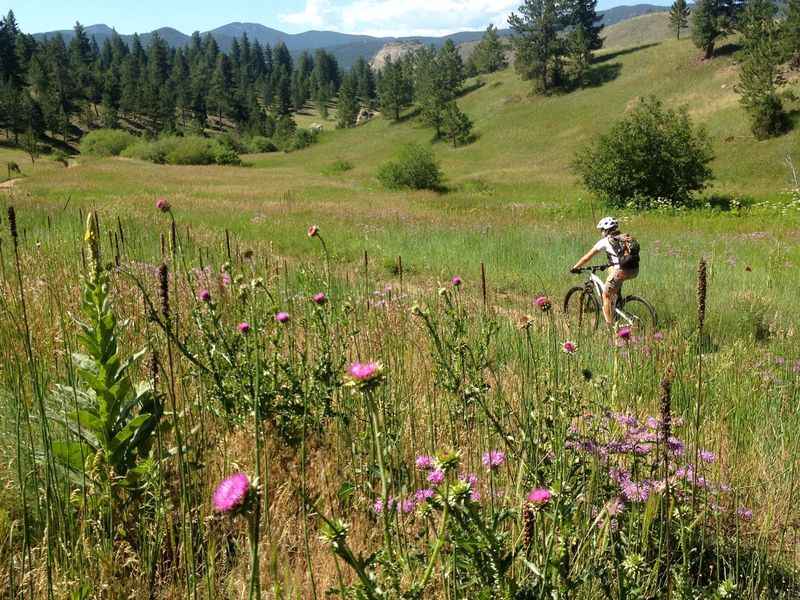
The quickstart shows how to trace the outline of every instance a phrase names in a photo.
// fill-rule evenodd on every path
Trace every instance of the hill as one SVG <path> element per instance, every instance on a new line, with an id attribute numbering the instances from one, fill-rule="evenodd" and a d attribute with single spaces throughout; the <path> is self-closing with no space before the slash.
<path id="1" fill-rule="evenodd" d="M 347 69 L 360 58 L 370 61 L 383 46 L 393 43 L 412 42 L 440 47 L 448 39 L 452 39 L 457 45 L 478 41 L 482 36 L 484 31 L 462 31 L 439 37 L 416 36 L 398 37 L 377 37 L 328 31 L 308 31 L 296 34 L 290 34 L 255 23 L 233 22 L 205 32 L 201 32 L 201 36 L 211 35 L 223 50 L 228 50 L 234 38 L 240 39 L 246 33 L 251 42 L 274 45 L 282 41 L 295 57 L 306 50 L 312 52 L 318 48 L 324 49 L 336 57 L 340 66 Z M 641 15 L 667 11 L 668 7 L 645 4 L 622 6 L 598 12 L 603 16 L 603 22 L 607 27 Z M 142 44 L 146 47 L 155 32 L 172 47 L 182 47 L 190 44 L 191 36 L 172 28 L 164 27 L 150 32 L 138 33 Z M 86 33 L 100 45 L 115 33 L 115 29 L 105 24 L 85 25 Z M 59 34 L 68 42 L 75 35 L 72 29 L 35 33 L 33 37 L 38 40 L 52 37 Z M 121 39 L 130 46 L 134 34 L 120 34 Z M 509 35 L 510 29 L 499 29 L 501 36 Z"/>

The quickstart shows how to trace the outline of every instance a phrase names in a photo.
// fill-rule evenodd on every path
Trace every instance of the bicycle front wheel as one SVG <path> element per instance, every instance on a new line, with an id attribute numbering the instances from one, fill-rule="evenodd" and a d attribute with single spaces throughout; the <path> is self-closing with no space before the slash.
<path id="1" fill-rule="evenodd" d="M 630 320 L 627 324 L 641 333 L 651 333 L 657 328 L 658 323 L 656 310 L 648 300 L 640 296 L 634 295 L 630 295 L 625 297 L 622 303 L 618 308 L 627 315 Z"/>
<path id="2" fill-rule="evenodd" d="M 564 300 L 563 307 L 565 318 L 571 331 L 576 332 L 596 329 L 598 325 L 600 316 L 600 306 L 596 296 L 585 288 L 576 286 L 570 289 L 567 293 Z"/>

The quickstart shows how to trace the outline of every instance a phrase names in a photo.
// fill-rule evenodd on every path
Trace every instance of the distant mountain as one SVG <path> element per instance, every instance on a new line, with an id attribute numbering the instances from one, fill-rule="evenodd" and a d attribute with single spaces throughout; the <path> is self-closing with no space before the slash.
<path id="1" fill-rule="evenodd" d="M 368 61 L 387 44 L 395 42 L 412 42 L 439 47 L 448 39 L 452 39 L 456 45 L 479 40 L 485 31 L 463 31 L 440 37 L 410 36 L 404 37 L 377 37 L 328 31 L 309 31 L 297 34 L 290 34 L 258 24 L 234 22 L 200 34 L 202 38 L 211 33 L 221 49 L 228 51 L 234 38 L 240 39 L 245 32 L 251 42 L 257 40 L 263 45 L 268 44 L 273 46 L 282 41 L 295 57 L 304 51 L 312 52 L 320 47 L 335 56 L 340 66 L 347 69 L 361 57 Z M 604 25 L 611 25 L 638 16 L 650 13 L 668 11 L 669 7 L 647 4 L 640 4 L 631 6 L 620 6 L 602 12 Z M 190 43 L 191 37 L 175 29 L 166 27 L 150 32 L 139 34 L 141 43 L 146 47 L 155 32 L 172 47 L 183 47 Z M 104 24 L 85 26 L 86 35 L 95 38 L 97 44 L 102 46 L 104 40 L 113 35 L 114 29 Z M 61 34 L 67 43 L 75 35 L 72 29 L 32 34 L 35 39 L 40 40 Z M 123 41 L 130 46 L 134 35 L 119 34 Z M 510 29 L 502 29 L 498 32 L 502 37 L 510 34 Z"/>

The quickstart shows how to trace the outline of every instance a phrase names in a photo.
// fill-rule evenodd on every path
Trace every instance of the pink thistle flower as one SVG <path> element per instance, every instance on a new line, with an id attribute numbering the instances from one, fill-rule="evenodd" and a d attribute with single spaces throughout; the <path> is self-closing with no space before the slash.
<path id="1" fill-rule="evenodd" d="M 716 460 L 716 455 L 710 451 L 706 450 L 702 450 L 699 455 L 701 460 L 707 463 L 714 463 Z"/>
<path id="2" fill-rule="evenodd" d="M 171 207 L 169 203 L 166 199 L 160 198 L 156 201 L 156 209 L 162 212 L 166 212 L 169 211 Z"/>
<path id="3" fill-rule="evenodd" d="M 504 463 L 506 459 L 506 455 L 501 451 L 491 450 L 483 454 L 482 459 L 482 463 L 486 469 L 490 470 L 499 468 Z"/>
<path id="4" fill-rule="evenodd" d="M 655 340 L 659 340 L 663 339 L 663 334 L 660 332 L 655 332 L 653 335 L 653 339 Z"/>
<path id="5" fill-rule="evenodd" d="M 278 312 L 275 316 L 275 320 L 280 323 L 286 323 L 290 320 L 290 316 L 288 312 L 282 311 L 283 312 Z"/>
<path id="6" fill-rule="evenodd" d="M 568 354 L 574 353 L 577 348 L 577 344 L 571 341 L 567 341 L 562 344 L 562 351 Z"/>
<path id="7" fill-rule="evenodd" d="M 473 491 L 477 486 L 478 483 L 477 476 L 473 473 L 464 472 L 460 474 L 459 479 L 464 482 L 469 484 Z"/>
<path id="8" fill-rule="evenodd" d="M 619 338 L 626 341 L 631 337 L 632 331 L 630 328 L 624 328 L 619 330 L 618 335 Z"/>
<path id="9" fill-rule="evenodd" d="M 740 508 L 737 510 L 737 514 L 742 518 L 751 518 L 753 515 L 753 511 L 749 509 L 744 508 Z"/>
<path id="10" fill-rule="evenodd" d="M 384 500 L 378 499 L 373 503 L 373 509 L 376 514 L 381 514 L 383 510 L 384 506 L 383 501 Z"/>
<path id="11" fill-rule="evenodd" d="M 451 282 L 453 286 L 457 287 L 461 285 L 463 281 L 461 277 L 457 275 L 455 275 L 451 278 Z"/>
<path id="12" fill-rule="evenodd" d="M 426 470 L 431 470 L 434 468 L 435 464 L 433 457 L 426 455 L 419 455 L 416 459 L 416 465 L 419 469 Z"/>
<path id="13" fill-rule="evenodd" d="M 542 295 L 537 297 L 534 301 L 536 306 L 543 312 L 549 311 L 552 305 L 549 297 L 545 295 Z"/>
<path id="14" fill-rule="evenodd" d="M 433 470 L 428 474 L 427 479 L 431 484 L 437 485 L 441 484 L 445 480 L 445 475 L 444 471 L 440 470 Z"/>
<path id="15" fill-rule="evenodd" d="M 249 323 L 245 322 L 244 322 L 237 324 L 237 328 L 239 332 L 244 334 L 249 332 L 250 328 L 250 327 Z"/>
<path id="16" fill-rule="evenodd" d="M 476 491 L 474 491 L 470 493 L 469 497 L 469 501 L 474 502 L 476 503 L 480 501 L 482 497 L 481 493 Z"/>
<path id="17" fill-rule="evenodd" d="M 226 512 L 234 510 L 242 506 L 246 499 L 250 490 L 250 484 L 247 475 L 242 472 L 237 472 L 232 475 L 222 480 L 217 487 L 213 495 L 212 500 L 214 505 L 217 510 Z"/>
<path id="18" fill-rule="evenodd" d="M 308 228 L 307 233 L 308 237 L 314 237 L 319 235 L 319 227 L 316 225 L 312 225 Z"/>
<path id="19" fill-rule="evenodd" d="M 538 488 L 531 491 L 527 496 L 528 501 L 532 503 L 539 504 L 543 504 L 548 502 L 552 497 L 552 492 L 545 488 Z"/>
<path id="20" fill-rule="evenodd" d="M 210 294 L 209 290 L 205 289 L 198 291 L 198 299 L 204 302 L 206 302 L 210 300 Z"/>
<path id="21" fill-rule="evenodd" d="M 380 368 L 378 364 L 374 362 L 363 364 L 357 362 L 352 364 L 348 369 L 348 373 L 353 379 L 366 382 L 373 379 L 380 374 Z"/>
<path id="22" fill-rule="evenodd" d="M 327 301 L 327 297 L 326 296 L 323 292 L 319 292 L 312 297 L 312 301 L 316 304 L 320 305 L 325 303 Z"/>
<path id="23" fill-rule="evenodd" d="M 399 503 L 399 512 L 403 514 L 408 514 L 414 511 L 416 507 L 415 501 L 410 499 L 406 499 Z"/>
<path id="24" fill-rule="evenodd" d="M 219 277 L 220 282 L 225 285 L 230 285 L 232 280 L 230 275 L 227 273 L 221 273 Z"/>
<path id="25" fill-rule="evenodd" d="M 416 491 L 414 496 L 417 503 L 422 503 L 428 500 L 433 497 L 435 493 L 433 489 L 429 488 L 421 488 Z"/>

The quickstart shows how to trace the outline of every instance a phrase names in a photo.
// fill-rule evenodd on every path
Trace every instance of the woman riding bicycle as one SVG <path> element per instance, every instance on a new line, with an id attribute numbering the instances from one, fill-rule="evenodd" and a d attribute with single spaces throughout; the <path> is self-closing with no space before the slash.
<path id="1" fill-rule="evenodd" d="M 607 255 L 609 264 L 609 271 L 602 294 L 604 318 L 609 325 L 613 322 L 613 307 L 612 298 L 619 293 L 623 281 L 632 279 L 638 276 L 638 255 L 636 260 L 629 260 L 624 266 L 619 263 L 623 251 L 624 241 L 619 231 L 619 221 L 613 217 L 604 217 L 597 223 L 597 228 L 601 230 L 603 237 L 576 263 L 571 272 L 576 273 L 580 272 L 580 268 L 588 262 L 601 251 L 605 251 Z"/>

